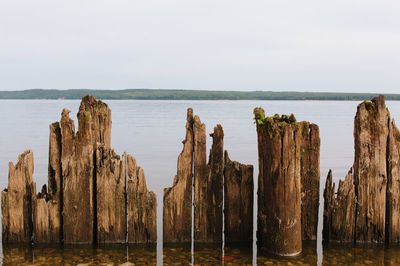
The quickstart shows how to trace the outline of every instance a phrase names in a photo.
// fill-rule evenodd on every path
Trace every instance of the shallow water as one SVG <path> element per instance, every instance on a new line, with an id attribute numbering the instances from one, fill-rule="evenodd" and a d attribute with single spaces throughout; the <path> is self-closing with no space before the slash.
<path id="1" fill-rule="evenodd" d="M 94 248 L 90 246 L 71 247 L 45 246 L 40 247 L 14 246 L 3 247 L 3 256 L 2 260 L 4 265 L 119 265 L 155 265 L 160 264 L 169 265 L 253 265 L 253 263 L 259 265 L 316 265 L 318 260 L 315 241 L 303 242 L 303 252 L 298 256 L 286 258 L 276 257 L 260 251 L 254 261 L 251 245 L 226 247 L 223 254 L 221 247 L 211 245 L 196 247 L 193 253 L 189 245 L 177 245 L 164 247 L 162 257 L 158 259 L 156 246 L 146 245 L 135 245 L 131 246 L 121 245 L 115 245 Z M 371 245 L 359 246 L 331 244 L 324 247 L 322 265 L 347 265 L 351 264 L 358 265 L 400 265 L 400 248 Z"/>
<path id="2" fill-rule="evenodd" d="M 162 240 L 162 202 L 163 188 L 171 186 L 176 172 L 176 162 L 182 146 L 185 130 L 186 109 L 190 106 L 206 125 L 207 132 L 211 132 L 213 127 L 218 123 L 222 124 L 225 133 L 224 146 L 229 152 L 231 159 L 254 166 L 255 189 L 257 190 L 257 180 L 258 174 L 256 133 L 252 111 L 254 107 L 262 106 L 269 116 L 276 113 L 295 114 L 297 120 L 306 120 L 319 125 L 321 140 L 321 182 L 320 191 L 321 197 L 328 169 L 333 169 L 334 182 L 343 178 L 353 163 L 353 121 L 358 102 L 318 101 L 107 101 L 112 111 L 113 128 L 112 133 L 112 145 L 117 153 L 121 154 L 125 151 L 133 155 L 145 171 L 148 188 L 156 192 L 158 201 L 157 218 L 158 241 L 153 253 L 146 249 L 146 254 L 153 254 L 158 263 L 179 263 L 183 260 L 198 263 L 208 257 L 220 260 L 221 247 L 210 250 L 196 250 L 192 255 L 190 246 L 178 251 L 163 249 Z M 72 100 L 0 100 L 0 188 L 7 187 L 8 161 L 15 162 L 18 155 L 27 149 L 33 149 L 35 160 L 35 168 L 34 179 L 37 185 L 37 189 L 47 182 L 48 142 L 49 124 L 60 119 L 62 108 L 71 109 L 71 116 L 75 121 L 80 101 Z M 336 257 L 336 264 L 345 259 L 354 263 L 364 259 L 368 262 L 371 254 L 373 262 L 382 264 L 386 260 L 394 260 L 400 256 L 397 247 L 389 248 L 382 246 L 356 249 L 353 252 L 351 247 L 322 247 L 321 235 L 322 229 L 322 212 L 323 202 L 322 197 L 320 203 L 318 239 L 311 247 L 306 247 L 300 257 L 286 261 L 293 264 L 303 257 L 309 264 L 322 263 L 327 264 Z M 57 249 L 51 252 L 68 261 L 83 252 L 82 262 L 96 259 L 99 255 L 102 259 L 108 259 L 107 254 L 112 253 L 111 257 L 125 262 L 133 259 L 128 254 L 140 254 L 140 248 L 130 247 L 127 252 L 125 248 L 101 249 L 104 253 L 100 254 L 91 248 L 67 249 Z M 4 263 L 12 256 L 26 258 L 31 264 L 38 257 L 43 259 L 49 247 L 20 250 L 4 247 Z M 240 256 L 234 254 L 233 258 L 244 260 L 236 263 L 263 263 L 272 258 L 263 257 L 262 252 L 257 252 L 255 243 L 247 249 L 239 248 Z M 393 118 L 400 118 L 400 102 L 386 102 Z M 207 146 L 211 146 L 211 138 L 207 138 Z M 235 262 L 233 260 L 224 264 Z M 304 258 L 308 256 L 310 260 Z"/>

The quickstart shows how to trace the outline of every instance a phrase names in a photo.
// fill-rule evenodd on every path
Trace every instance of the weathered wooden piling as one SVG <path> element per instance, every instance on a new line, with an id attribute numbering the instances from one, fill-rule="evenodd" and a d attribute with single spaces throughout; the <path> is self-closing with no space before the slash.
<path id="1" fill-rule="evenodd" d="M 62 195 L 62 187 L 61 164 L 61 138 L 62 140 L 60 122 L 56 122 L 49 126 L 50 130 L 49 137 L 49 154 L 48 177 L 48 191 L 50 196 L 55 200 L 59 206 L 60 210 L 60 217 L 61 215 L 61 207 L 60 202 Z"/>
<path id="2" fill-rule="evenodd" d="M 33 174 L 34 168 L 32 151 L 28 150 L 19 155 L 16 165 L 11 162 L 9 164 L 8 187 L 2 191 L 2 239 L 3 243 L 27 243 L 31 241 L 33 227 L 32 220 L 32 199 L 34 191 Z"/>
<path id="3" fill-rule="evenodd" d="M 355 237 L 357 241 L 366 242 L 385 242 L 385 230 L 387 171 L 386 159 L 388 136 L 389 118 L 383 96 L 372 99 L 372 102 L 365 101 L 358 106 L 354 124 L 355 147 L 354 176 L 356 187 L 357 204 L 356 207 L 357 216 Z"/>
<path id="4" fill-rule="evenodd" d="M 164 189 L 164 214 L 163 221 L 164 243 L 183 243 L 191 241 L 191 228 L 192 222 L 194 227 L 194 242 L 199 243 L 218 243 L 222 241 L 223 192 L 223 176 L 225 172 L 229 194 L 224 196 L 226 200 L 230 205 L 228 214 L 229 231 L 226 235 L 230 242 L 245 241 L 251 240 L 252 236 L 253 190 L 253 169 L 251 165 L 244 165 L 230 161 L 228 156 L 224 163 L 223 148 L 223 130 L 221 125 L 216 126 L 211 136 L 213 140 L 208 165 L 206 155 L 206 128 L 198 116 L 193 116 L 193 111 L 190 107 L 187 112 L 186 131 L 186 136 L 183 149 L 178 159 L 178 171 L 175 177 L 173 187 Z M 194 198 L 192 207 L 192 188 L 194 188 Z M 194 207 L 194 221 L 190 218 Z M 192 176 L 194 181 L 192 184 Z"/>
<path id="5" fill-rule="evenodd" d="M 296 143 L 299 143 L 300 147 L 300 158 L 301 168 L 300 172 L 301 178 L 301 214 L 302 236 L 302 240 L 316 240 L 317 238 L 318 215 L 319 205 L 320 171 L 320 146 L 319 127 L 315 124 L 311 124 L 307 122 L 300 122 L 298 127 L 300 139 L 296 139 Z"/>
<path id="6" fill-rule="evenodd" d="M 225 243 L 242 242 L 251 242 L 253 238 L 253 194 L 254 189 L 253 176 L 253 166 L 241 164 L 236 161 L 231 161 L 227 151 L 224 152 L 224 161 L 225 165 L 224 172 L 224 212 L 225 216 L 224 220 L 225 228 Z"/>
<path id="7" fill-rule="evenodd" d="M 222 234 L 223 182 L 224 161 L 223 158 L 223 139 L 224 133 L 221 125 L 214 126 L 214 132 L 210 135 L 213 139 L 212 147 L 210 152 L 208 165 L 206 161 L 206 140 L 205 125 L 201 122 L 199 117 L 195 115 L 194 122 L 194 187 L 195 191 L 194 208 L 194 241 L 198 243 L 204 243 L 211 242 L 215 243 L 222 242 Z"/>
<path id="8" fill-rule="evenodd" d="M 93 223 L 94 219 L 93 196 L 93 171 L 94 167 L 93 156 L 93 147 L 89 130 L 90 125 L 89 121 L 91 118 L 89 113 L 83 121 L 81 113 L 79 120 L 79 134 L 75 135 L 75 129 L 74 122 L 69 116 L 69 110 L 64 109 L 62 113 L 61 125 L 62 131 L 62 172 L 64 184 L 63 195 L 63 230 L 64 234 L 63 236 L 64 242 L 68 244 L 81 243 L 89 244 L 93 242 Z"/>
<path id="9" fill-rule="evenodd" d="M 103 144 L 99 144 L 96 148 L 95 161 L 96 176 L 97 220 L 97 242 L 101 244 L 104 243 L 125 243 L 126 241 L 127 222 L 126 211 L 125 187 L 126 179 L 126 154 L 123 154 L 122 159 L 109 147 Z"/>
<path id="10" fill-rule="evenodd" d="M 353 181 L 353 175 L 352 170 L 349 171 L 344 181 L 340 181 L 337 193 L 335 191 L 335 185 L 332 181 L 332 171 L 330 170 L 327 178 L 324 193 L 324 201 L 325 199 L 323 218 L 323 237 L 324 241 L 347 242 L 353 242 L 354 240 L 355 227 L 356 203 L 355 187 Z"/>
<path id="11" fill-rule="evenodd" d="M 337 196 L 334 198 L 334 185 L 327 180 L 324 196 L 325 200 L 324 213 L 324 224 L 323 235 L 324 241 L 358 242 L 391 243 L 398 243 L 400 239 L 400 208 L 398 199 L 400 195 L 399 168 L 400 134 L 385 105 L 384 96 L 380 95 L 371 101 L 365 101 L 358 105 L 357 111 L 354 121 L 354 132 L 355 152 L 353 168 L 353 177 L 350 171 L 344 182 L 340 182 Z M 352 224 L 347 224 L 354 220 L 354 229 Z"/>
<path id="12" fill-rule="evenodd" d="M 254 110 L 257 126 L 259 161 L 259 179 L 258 202 L 258 240 L 264 250 L 279 255 L 289 256 L 298 254 L 302 251 L 301 220 L 301 175 L 300 144 L 296 142 L 300 137 L 299 124 L 296 124 L 294 119 L 290 119 L 286 120 L 279 117 L 265 117 L 264 109 L 257 108 Z"/>
<path id="13" fill-rule="evenodd" d="M 62 188 L 61 163 L 61 130 L 59 122 L 54 122 L 49 127 L 50 130 L 49 135 L 49 153 L 48 176 L 48 187 L 44 185 L 40 193 L 36 196 L 36 186 L 32 202 L 33 216 L 33 239 L 35 243 L 60 243 L 62 238 Z"/>
<path id="14" fill-rule="evenodd" d="M 208 233 L 206 228 L 209 226 L 207 222 L 208 221 L 207 208 L 208 206 L 206 198 L 207 190 L 207 183 L 209 175 L 209 170 L 207 165 L 206 146 L 206 129 L 205 124 L 201 122 L 200 118 L 196 115 L 194 118 L 194 126 L 193 124 L 194 132 L 194 201 L 194 238 L 196 242 L 196 240 L 203 241 L 208 240 Z"/>
<path id="15" fill-rule="evenodd" d="M 78 114 L 78 131 L 75 135 L 74 121 L 69 118 L 69 110 L 64 109 L 62 113 L 61 125 L 62 133 L 62 172 L 64 184 L 63 197 L 63 221 L 64 243 L 76 243 L 89 244 L 96 241 L 97 235 L 96 193 L 95 166 L 95 146 L 99 143 L 109 146 L 110 142 L 111 122 L 111 112 L 106 104 L 98 100 L 91 96 L 85 96 L 82 100 Z"/>
<path id="16" fill-rule="evenodd" d="M 55 244 L 60 243 L 60 231 L 61 223 L 60 208 L 59 203 L 56 199 L 52 199 L 52 197 L 47 191 L 47 187 L 48 186 L 44 185 L 38 195 L 33 196 L 32 205 L 33 214 L 32 218 L 33 224 L 33 241 L 36 243 L 53 243 Z M 34 194 L 36 194 L 36 189 L 34 189 Z"/>
<path id="17" fill-rule="evenodd" d="M 144 171 L 141 167 L 136 165 L 136 159 L 130 155 L 128 155 L 127 160 L 128 169 L 127 184 L 127 204 L 128 226 L 128 243 L 155 243 L 157 239 L 156 214 L 157 205 L 155 193 L 147 190 L 146 181 Z"/>
<path id="18" fill-rule="evenodd" d="M 20 155 L 16 167 L 10 162 L 9 187 L 2 192 L 3 234 L 3 242 L 8 243 L 16 243 L 33 241 L 37 243 L 53 243 L 80 244 L 105 243 L 125 243 L 129 226 L 129 243 L 154 243 L 156 239 L 156 195 L 152 192 L 148 192 L 143 169 L 136 166 L 136 162 L 132 156 L 123 155 L 121 159 L 110 146 L 111 136 L 111 111 L 105 103 L 88 95 L 83 97 L 78 114 L 78 130 L 76 134 L 74 122 L 69 116 L 70 111 L 65 108 L 62 112 L 61 122 L 50 124 L 48 180 L 48 190 L 46 184 L 36 196 L 36 185 L 32 182 L 33 166 L 33 155 L 30 150 Z"/>
<path id="19" fill-rule="evenodd" d="M 400 243 L 400 175 L 400 132 L 396 126 L 394 120 L 390 120 L 389 127 L 387 157 L 388 177 L 386 207 L 387 211 L 386 216 L 386 242 L 391 243 Z"/>
<path id="20" fill-rule="evenodd" d="M 177 173 L 174 179 L 173 187 L 164 188 L 163 223 L 163 241 L 167 243 L 177 243 L 191 242 L 192 207 L 192 196 L 193 158 L 194 147 L 193 118 L 193 110 L 189 107 L 187 111 L 186 128 L 186 134 L 185 139 L 183 142 L 183 148 L 178 158 L 177 167 Z"/>

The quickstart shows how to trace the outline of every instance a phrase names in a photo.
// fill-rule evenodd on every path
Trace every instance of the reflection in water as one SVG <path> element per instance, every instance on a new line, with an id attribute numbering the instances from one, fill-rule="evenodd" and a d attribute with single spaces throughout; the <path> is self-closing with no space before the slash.
<path id="1" fill-rule="evenodd" d="M 76 265 L 80 264 L 89 265 L 122 265 L 134 265 L 155 265 L 157 262 L 155 245 L 151 246 L 147 245 L 137 245 L 133 246 L 119 245 L 109 245 L 111 246 L 93 248 L 92 246 L 65 246 L 61 248 L 58 246 L 37 246 L 33 247 L 27 246 L 3 245 L 3 265 L 19 265 L 23 264 L 34 265 Z"/>
<path id="2" fill-rule="evenodd" d="M 260 265 L 317 265 L 316 241 L 303 241 L 303 251 L 299 255 L 292 257 L 282 257 L 271 255 L 264 251 L 259 251 L 257 255 L 257 264 Z"/>
<path id="3" fill-rule="evenodd" d="M 193 265 L 252 265 L 252 249 L 250 245 L 244 246 L 226 246 L 223 255 L 221 246 L 209 245 L 196 245 L 192 255 L 190 243 L 186 245 L 164 245 L 163 250 L 162 260 L 157 261 L 156 246 L 152 245 L 113 245 L 104 247 L 80 246 L 66 246 L 62 248 L 58 246 L 25 246 L 7 245 L 3 246 L 3 253 L 2 264 L 7 265 L 125 265 L 191 265 L 193 256 Z M 322 265 L 348 264 L 371 265 L 400 265 L 400 246 L 386 247 L 382 245 L 359 245 L 355 246 L 344 244 L 330 244 L 323 246 L 323 252 Z M 272 256 L 263 251 L 258 251 L 256 264 L 261 265 L 317 265 L 316 241 L 303 242 L 303 252 L 298 256 L 286 258 Z"/>
<path id="4" fill-rule="evenodd" d="M 400 246 L 389 246 L 374 244 L 367 244 L 352 246 L 354 245 L 334 244 L 324 245 L 323 249 L 323 265 L 335 265 L 344 263 L 348 264 L 371 265 L 400 265 Z"/>

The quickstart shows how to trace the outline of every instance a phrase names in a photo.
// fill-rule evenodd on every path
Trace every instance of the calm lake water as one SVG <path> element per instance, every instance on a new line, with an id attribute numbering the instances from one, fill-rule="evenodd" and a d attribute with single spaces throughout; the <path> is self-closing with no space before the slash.
<path id="1" fill-rule="evenodd" d="M 138 264 L 198 263 L 221 264 L 221 256 L 227 256 L 224 264 L 271 264 L 299 264 L 361 263 L 382 264 L 387 262 L 400 263 L 400 251 L 399 247 L 367 246 L 351 247 L 332 245 L 322 247 L 321 238 L 322 226 L 322 194 L 328 169 L 333 169 L 334 182 L 343 178 L 353 163 L 353 121 L 359 102 L 345 101 L 136 101 L 132 100 L 122 101 L 105 100 L 112 110 L 112 146 L 119 155 L 125 152 L 132 154 L 145 171 L 148 188 L 156 192 L 158 203 L 158 239 L 162 240 L 162 202 L 163 188 L 171 186 L 176 172 L 177 158 L 182 148 L 182 142 L 185 134 L 186 110 L 190 106 L 206 125 L 207 132 L 212 132 L 214 126 L 219 123 L 224 127 L 224 148 L 229 151 L 231 159 L 248 164 L 253 164 L 256 190 L 258 173 L 256 132 L 252 112 L 255 107 L 263 107 L 268 115 L 294 113 L 298 121 L 305 120 L 319 125 L 321 141 L 321 195 L 319 219 L 319 239 L 315 242 L 305 243 L 303 254 L 291 259 L 278 259 L 256 251 L 255 243 L 247 247 L 195 247 L 195 252 L 191 252 L 191 247 L 163 247 L 160 240 L 156 246 L 118 246 L 93 248 L 55 247 L 1 247 L 3 264 L 30 263 L 47 264 L 72 263 L 121 263 L 129 261 Z M 7 187 L 8 161 L 16 162 L 17 156 L 27 149 L 33 150 L 35 159 L 34 179 L 38 189 L 47 182 L 48 144 L 49 124 L 60 119 L 62 108 L 69 108 L 77 129 L 76 113 L 81 102 L 77 100 L 0 100 L 0 189 Z M 400 119 L 400 103 L 388 101 L 387 105 L 392 116 Z M 207 140 L 208 150 L 211 145 L 210 136 Z"/>

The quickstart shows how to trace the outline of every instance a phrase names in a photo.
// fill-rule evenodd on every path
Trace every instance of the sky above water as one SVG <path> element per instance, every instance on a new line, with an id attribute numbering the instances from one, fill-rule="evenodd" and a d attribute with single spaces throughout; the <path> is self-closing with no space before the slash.
<path id="1" fill-rule="evenodd" d="M 111 1 L 91 0 L 71 0 L 65 1 L 43 0 L 0 0 L 0 90 L 15 90 L 35 88 L 56 89 L 84 88 L 101 89 L 156 88 L 174 89 L 308 91 L 370 92 L 400 93 L 400 0 L 341 0 L 331 1 L 311 0 L 297 1 L 275 0 L 197 0 L 115 0 Z"/>

